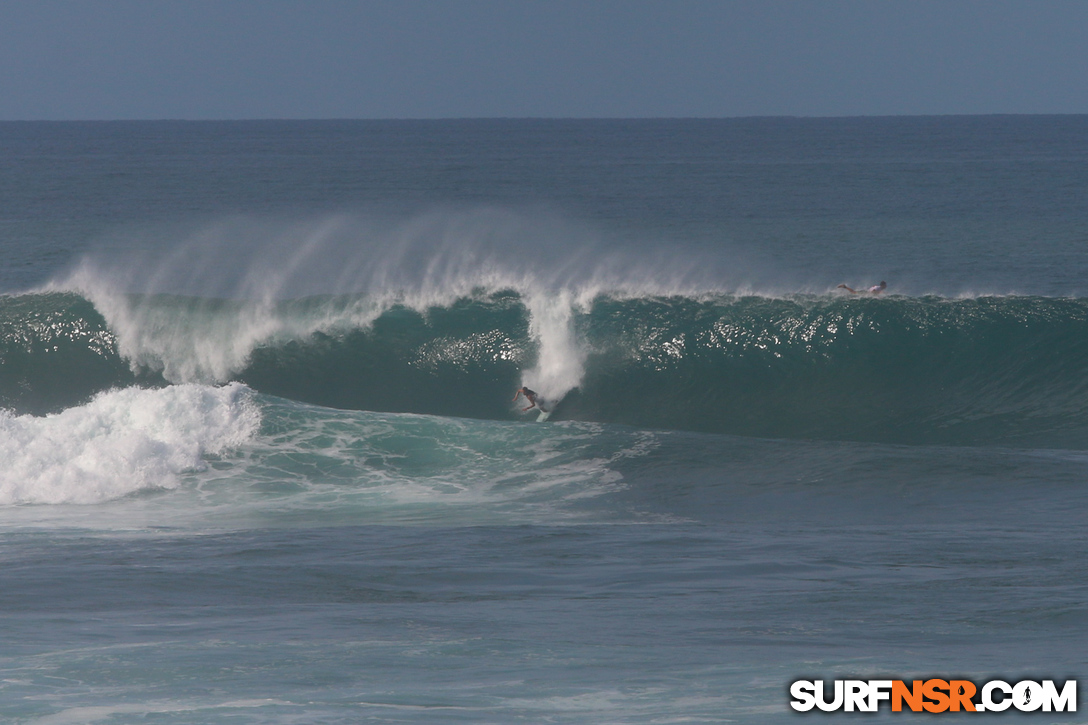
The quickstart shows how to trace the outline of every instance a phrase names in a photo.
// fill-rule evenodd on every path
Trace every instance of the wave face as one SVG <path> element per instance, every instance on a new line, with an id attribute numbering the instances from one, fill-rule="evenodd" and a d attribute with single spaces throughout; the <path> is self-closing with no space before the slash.
<path id="1" fill-rule="evenodd" d="M 16 413 L 45 413 L 80 404 L 101 390 L 135 384 L 240 381 L 263 393 L 330 407 L 499 419 L 519 417 L 510 395 L 523 383 L 551 397 L 555 420 L 567 419 L 778 438 L 810 438 L 912 443 L 987 444 L 1086 448 L 1088 439 L 1088 300 L 1032 297 L 904 298 L 685 296 L 599 296 L 586 303 L 560 299 L 556 325 L 541 320 L 541 310 L 515 291 L 478 291 L 449 303 L 417 309 L 396 303 L 380 308 L 360 296 L 313 297 L 254 307 L 239 302 L 172 296 L 127 296 L 126 315 L 103 315 L 83 297 L 70 293 L 33 294 L 2 299 L 3 364 L 0 368 L 0 401 Z"/>
<path id="2" fill-rule="evenodd" d="M 118 354 L 116 335 L 108 328 L 104 318 L 89 301 L 74 294 L 53 293 L 49 294 L 0 297 L 0 406 L 17 412 L 39 414 L 58 411 L 84 401 L 96 392 L 111 387 L 135 383 L 136 376 Z"/>
<path id="3" fill-rule="evenodd" d="M 830 438 L 909 443 L 1002 443 L 1082 447 L 1088 440 L 1086 369 L 1088 357 L 1088 300 L 1011 297 L 950 300 L 941 298 L 829 299 L 825 297 L 792 300 L 751 298 L 698 301 L 684 298 L 603 301 L 594 307 L 587 334 L 596 348 L 580 392 L 569 403 L 572 415 L 588 414 L 621 423 L 776 437 Z"/>

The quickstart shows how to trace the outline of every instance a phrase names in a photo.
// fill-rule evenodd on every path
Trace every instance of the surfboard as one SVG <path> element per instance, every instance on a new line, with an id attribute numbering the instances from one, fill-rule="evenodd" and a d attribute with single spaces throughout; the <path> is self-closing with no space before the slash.
<path id="1" fill-rule="evenodd" d="M 542 422 L 547 421 L 551 414 L 549 411 L 541 411 L 537 419 L 537 422 Z"/>

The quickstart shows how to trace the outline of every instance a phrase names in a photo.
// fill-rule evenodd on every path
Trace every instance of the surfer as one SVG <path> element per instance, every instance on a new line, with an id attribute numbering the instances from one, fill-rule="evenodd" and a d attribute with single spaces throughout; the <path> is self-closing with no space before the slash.
<path id="1" fill-rule="evenodd" d="M 870 294 L 877 295 L 883 292 L 887 287 L 886 281 L 881 281 L 878 285 L 874 285 L 865 290 L 856 290 L 847 286 L 848 285 L 842 284 L 838 285 L 837 289 L 844 289 L 853 294 L 867 293 Z"/>
<path id="2" fill-rule="evenodd" d="M 516 393 L 512 401 L 517 401 L 519 396 L 524 395 L 530 405 L 522 409 L 522 413 L 538 406 L 538 402 L 537 400 L 538 394 L 527 387 L 522 386 Z M 539 406 L 542 412 L 547 412 L 543 406 L 543 402 L 542 400 Z"/>

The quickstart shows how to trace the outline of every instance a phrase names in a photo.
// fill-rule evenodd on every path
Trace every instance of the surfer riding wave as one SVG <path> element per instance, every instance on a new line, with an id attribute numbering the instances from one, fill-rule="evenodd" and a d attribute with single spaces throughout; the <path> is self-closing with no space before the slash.
<path id="1" fill-rule="evenodd" d="M 544 407 L 542 399 L 538 404 L 538 394 L 527 387 L 522 386 L 516 393 L 512 402 L 516 402 L 520 396 L 524 395 L 526 399 L 530 404 L 521 410 L 525 412 L 535 407 L 539 407 L 542 412 L 548 412 Z"/>

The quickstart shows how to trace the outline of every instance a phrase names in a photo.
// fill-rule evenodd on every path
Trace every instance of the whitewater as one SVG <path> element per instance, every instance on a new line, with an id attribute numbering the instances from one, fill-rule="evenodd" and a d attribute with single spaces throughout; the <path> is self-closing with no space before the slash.
<path id="1" fill-rule="evenodd" d="M 865 119 L 0 124 L 0 237 L 8 256 L 0 275 L 0 612 L 7 634 L 0 648 L 0 718 L 15 723 L 780 722 L 790 719 L 788 684 L 797 679 L 964 677 L 973 681 L 1076 678 L 1083 670 L 1088 438 L 1088 297 L 1084 297 L 1088 134 L 1083 116 Z M 552 414 L 545 424 L 510 399 L 521 385 L 539 392 Z M 865 287 L 886 279 L 887 293 L 851 295 L 837 286 Z M 1046 722 L 1080 722 L 1075 714 L 1050 713 Z"/>

